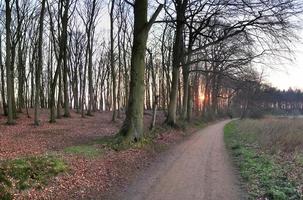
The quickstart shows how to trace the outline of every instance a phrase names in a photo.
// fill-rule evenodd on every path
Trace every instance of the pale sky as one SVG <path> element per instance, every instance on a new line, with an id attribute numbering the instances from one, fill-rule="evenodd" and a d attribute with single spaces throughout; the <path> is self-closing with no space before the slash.
<path id="1" fill-rule="evenodd" d="M 303 89 L 303 31 L 300 31 L 300 35 L 301 37 L 299 42 L 295 42 L 294 46 L 293 55 L 286 56 L 293 60 L 291 61 L 282 61 L 281 65 L 274 67 L 277 69 L 265 69 L 265 80 L 270 83 L 274 86 L 280 89 L 287 89 L 291 87 L 291 88 L 296 89 Z"/>
<path id="2" fill-rule="evenodd" d="M 300 38 L 299 41 L 293 42 L 293 47 L 289 47 L 293 50 L 293 55 L 286 55 L 290 60 L 283 59 L 280 61 L 275 61 L 280 59 L 272 58 L 271 62 L 265 55 L 262 59 L 268 62 L 268 66 L 263 66 L 262 68 L 264 71 L 264 76 L 265 82 L 270 84 L 275 87 L 286 90 L 290 87 L 294 89 L 303 89 L 303 25 L 302 20 L 303 22 L 303 16 L 296 18 L 297 25 L 301 24 L 302 30 L 297 34 Z M 108 7 L 105 6 L 101 13 L 101 21 L 98 23 L 101 24 L 101 29 L 109 30 L 109 14 Z M 104 34 L 104 31 L 101 32 Z"/>

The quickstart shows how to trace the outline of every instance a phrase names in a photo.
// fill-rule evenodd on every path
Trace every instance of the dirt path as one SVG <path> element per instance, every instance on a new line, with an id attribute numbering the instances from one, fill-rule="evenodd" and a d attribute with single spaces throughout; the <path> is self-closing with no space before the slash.
<path id="1" fill-rule="evenodd" d="M 144 172 L 140 173 L 137 179 L 123 192 L 117 195 L 114 199 L 133 200 L 234 200 L 245 199 L 241 192 L 239 184 L 235 175 L 225 148 L 223 138 L 223 127 L 229 120 L 212 125 L 198 132 L 186 141 L 170 150 L 162 156 Z"/>

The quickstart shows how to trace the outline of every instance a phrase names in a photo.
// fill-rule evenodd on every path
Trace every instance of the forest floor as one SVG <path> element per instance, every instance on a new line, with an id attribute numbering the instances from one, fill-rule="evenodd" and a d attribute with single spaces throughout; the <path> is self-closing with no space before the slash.
<path id="1" fill-rule="evenodd" d="M 33 125 L 33 119 L 28 117 L 24 114 L 19 114 L 15 125 L 9 126 L 5 124 L 7 118 L 0 116 L 0 163 L 8 163 L 13 165 L 5 168 L 0 166 L 0 172 L 8 170 L 12 177 L 20 176 L 23 178 L 9 186 L 13 186 L 9 191 L 13 196 L 14 199 L 107 199 L 106 195 L 115 188 L 123 187 L 130 180 L 142 169 L 150 165 L 157 156 L 160 151 L 167 149 L 169 145 L 178 143 L 183 140 L 188 133 L 192 133 L 200 128 L 199 124 L 195 127 L 190 128 L 185 131 L 181 129 L 158 128 L 156 136 L 152 141 L 153 145 L 143 145 L 143 147 L 135 147 L 117 151 L 103 145 L 103 143 L 98 143 L 105 136 L 115 135 L 121 126 L 123 121 L 123 117 L 118 119 L 116 122 L 111 122 L 111 112 L 94 113 L 94 116 L 82 118 L 80 115 L 73 112 L 71 118 L 66 118 L 58 119 L 55 124 L 48 123 L 48 111 L 46 110 L 41 112 L 41 125 L 37 127 Z M 51 179 L 45 184 L 33 185 L 36 187 L 29 187 L 32 182 L 36 179 L 48 177 L 44 169 L 42 161 L 38 159 L 32 159 L 32 157 L 47 156 L 54 156 L 63 160 L 67 166 L 67 170 Z M 151 115 L 147 113 L 144 117 L 145 128 L 149 126 L 151 119 Z M 160 112 L 158 116 L 157 126 L 161 127 L 164 120 L 164 115 Z M 46 160 L 53 165 L 58 164 L 58 170 L 65 168 L 58 161 Z M 32 163 L 39 164 L 41 174 L 36 174 L 35 169 Z M 0 175 L 0 189 L 6 191 L 5 185 L 5 181 L 1 183 L 1 172 Z M 18 174 L 14 173 L 14 168 L 18 169 Z M 50 171 L 55 175 L 58 171 Z M 13 187 L 19 184 L 20 188 Z"/>

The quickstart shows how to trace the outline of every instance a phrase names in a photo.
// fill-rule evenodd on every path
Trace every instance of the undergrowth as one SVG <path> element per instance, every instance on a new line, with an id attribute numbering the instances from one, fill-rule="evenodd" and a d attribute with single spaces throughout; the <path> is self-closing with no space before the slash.
<path id="1" fill-rule="evenodd" d="M 163 126 L 158 126 L 156 127 L 152 130 L 147 131 L 141 139 L 135 142 L 131 140 L 129 140 L 125 137 L 119 134 L 112 136 L 102 137 L 104 138 L 99 139 L 96 143 L 103 145 L 104 145 L 109 148 L 119 151 L 119 150 L 123 150 L 131 148 L 149 148 L 155 145 L 155 139 L 159 134 L 164 133 L 169 130 L 175 128 L 173 128 L 169 126 L 161 125 Z M 181 129 L 184 133 L 183 137 L 189 134 L 185 132 L 189 127 L 193 127 L 201 129 L 201 128 L 205 127 L 206 123 L 202 121 L 195 120 L 195 121 L 188 123 L 190 122 L 177 123 L 180 125 L 174 129 Z M 165 147 L 161 147 L 159 148 L 165 149 Z"/>
<path id="2" fill-rule="evenodd" d="M 281 165 L 277 162 L 274 159 L 271 155 L 259 149 L 257 141 L 255 137 L 249 134 L 241 134 L 237 128 L 237 124 L 242 122 L 231 122 L 225 126 L 224 131 L 224 135 L 225 141 L 233 156 L 238 167 L 239 167 L 240 173 L 244 181 L 246 182 L 248 191 L 251 199 L 258 199 L 281 200 L 297 200 L 301 199 L 300 194 L 297 190 L 295 184 L 287 178 L 286 173 L 287 167 Z"/>
<path id="3" fill-rule="evenodd" d="M 303 155 L 301 154 L 296 154 L 295 157 L 296 164 L 297 162 L 302 168 L 303 166 Z"/>
<path id="4" fill-rule="evenodd" d="M 152 145 L 153 143 L 153 139 L 154 139 L 156 134 L 150 134 L 143 137 L 139 140 L 135 142 L 131 140 L 126 139 L 125 137 L 121 135 L 107 136 L 95 141 L 95 143 L 99 144 L 107 148 L 117 151 L 125 150 L 131 148 L 142 148 L 148 145 Z"/>
<path id="5" fill-rule="evenodd" d="M 41 156 L 37 157 L 28 157 L 11 160 L 1 161 L 0 164 L 0 199 L 7 200 L 13 199 L 12 193 L 15 189 L 20 191 L 34 187 L 36 188 L 40 188 L 44 185 L 53 177 L 58 175 L 58 174 L 67 170 L 67 166 L 62 159 L 57 158 L 54 156 Z"/>
<path id="6" fill-rule="evenodd" d="M 83 156 L 92 158 L 102 154 L 103 152 L 103 150 L 97 146 L 95 145 L 78 145 L 76 146 L 71 146 L 64 149 L 64 152 L 67 153 L 72 154 L 76 154 L 83 155 Z"/>
<path id="7" fill-rule="evenodd" d="M 63 150 L 67 153 L 77 154 L 82 155 L 86 157 L 94 157 L 100 155 L 104 152 L 104 149 L 111 149 L 117 151 L 125 150 L 131 148 L 152 148 L 158 145 L 157 148 L 162 149 L 166 149 L 166 147 L 161 144 L 155 144 L 155 140 L 160 133 L 164 133 L 172 128 L 168 126 L 163 125 L 155 127 L 153 130 L 146 131 L 143 137 L 139 140 L 135 142 L 120 134 L 118 134 L 111 136 L 105 136 L 99 139 L 93 141 L 87 144 L 72 146 L 66 148 Z M 191 123 L 183 122 L 178 129 L 181 129 L 185 133 L 189 127 L 193 127 L 201 129 L 201 128 L 205 127 L 206 123 L 205 122 L 196 120 Z"/>

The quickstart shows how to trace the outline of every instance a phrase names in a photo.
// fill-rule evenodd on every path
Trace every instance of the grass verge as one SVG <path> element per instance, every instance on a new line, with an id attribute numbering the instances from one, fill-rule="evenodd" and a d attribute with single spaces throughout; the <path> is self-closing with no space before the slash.
<path id="1" fill-rule="evenodd" d="M 95 145 L 79 145 L 77 146 L 71 146 L 64 149 L 64 152 L 70 154 L 76 154 L 91 158 L 98 156 L 98 155 L 102 154 L 103 150 L 99 148 Z"/>
<path id="2" fill-rule="evenodd" d="M 21 191 L 32 187 L 39 188 L 46 184 L 53 177 L 58 175 L 59 173 L 67 171 L 67 166 L 62 159 L 57 158 L 54 156 L 41 156 L 37 157 L 28 157 L 11 160 L 1 161 L 0 164 L 0 199 L 7 200 L 13 199 L 12 195 L 16 189 L 17 190 Z"/>
<path id="3" fill-rule="evenodd" d="M 248 134 L 242 134 L 238 131 L 237 127 L 237 123 L 242 123 L 234 121 L 226 125 L 224 129 L 224 137 L 226 144 L 232 155 L 240 171 L 242 177 L 246 184 L 250 199 L 258 199 L 281 200 L 298 200 L 302 198 L 302 197 L 296 187 L 295 183 L 289 180 L 286 175 L 287 167 L 281 165 L 269 154 L 265 152 L 260 150 L 257 143 L 253 141 L 252 136 Z"/>

